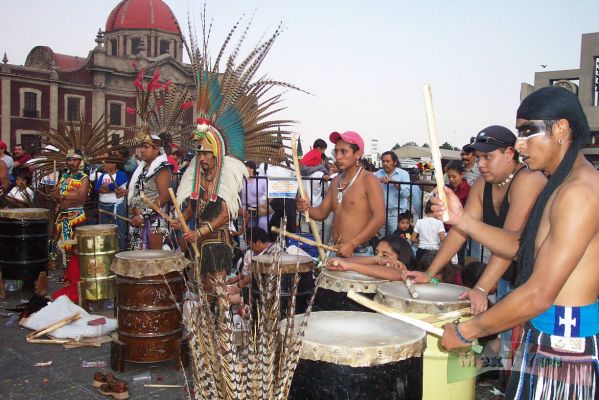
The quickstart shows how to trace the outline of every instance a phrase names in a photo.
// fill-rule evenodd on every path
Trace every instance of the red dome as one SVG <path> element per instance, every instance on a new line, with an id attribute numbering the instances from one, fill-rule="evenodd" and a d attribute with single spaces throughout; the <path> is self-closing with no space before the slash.
<path id="1" fill-rule="evenodd" d="M 180 28 L 176 18 L 167 4 L 160 0 L 123 0 L 113 9 L 108 18 L 106 24 L 106 32 L 124 29 L 157 29 L 174 33 L 181 35 Z"/>

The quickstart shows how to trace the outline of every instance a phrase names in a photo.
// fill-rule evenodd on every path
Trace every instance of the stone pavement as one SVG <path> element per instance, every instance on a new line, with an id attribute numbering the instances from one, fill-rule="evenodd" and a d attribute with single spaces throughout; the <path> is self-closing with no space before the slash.
<path id="1" fill-rule="evenodd" d="M 113 372 L 110 368 L 110 343 L 106 343 L 99 347 L 87 347 L 68 349 L 59 344 L 32 344 L 26 342 L 25 337 L 31 331 L 18 325 L 4 326 L 9 319 L 4 308 L 19 305 L 23 295 L 21 291 L 7 293 L 7 298 L 0 301 L 0 376 L 0 399 L 17 400 L 108 399 L 112 398 L 101 395 L 91 384 L 96 368 L 81 368 L 82 361 L 106 361 L 108 367 L 101 369 L 105 372 Z M 184 388 L 147 388 L 144 383 L 185 385 L 184 375 L 176 371 L 174 360 L 161 363 L 146 364 L 126 363 L 125 372 L 116 375 L 129 383 L 130 399 L 161 399 L 165 400 L 186 399 Z M 487 386 L 477 386 L 476 400 L 494 400 L 503 398 L 492 395 L 490 391 L 497 382 L 492 380 Z M 136 375 L 150 370 L 152 382 L 133 383 L 132 378 Z M 56 280 L 60 273 L 56 272 L 49 277 L 49 293 L 57 289 L 59 285 Z M 52 365 L 45 367 L 35 367 L 35 363 L 52 361 Z M 188 369 L 186 376 L 190 377 Z"/>

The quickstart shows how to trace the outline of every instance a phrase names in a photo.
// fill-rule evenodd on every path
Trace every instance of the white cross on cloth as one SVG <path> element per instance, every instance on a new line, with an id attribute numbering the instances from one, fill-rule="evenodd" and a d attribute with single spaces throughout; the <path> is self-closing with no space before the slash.
<path id="1" fill-rule="evenodd" d="M 577 320 L 576 318 L 572 318 L 572 309 L 569 307 L 564 307 L 564 317 L 559 317 L 559 326 L 563 325 L 564 327 L 564 337 L 571 337 L 571 333 L 572 327 L 576 326 L 577 324 Z"/>

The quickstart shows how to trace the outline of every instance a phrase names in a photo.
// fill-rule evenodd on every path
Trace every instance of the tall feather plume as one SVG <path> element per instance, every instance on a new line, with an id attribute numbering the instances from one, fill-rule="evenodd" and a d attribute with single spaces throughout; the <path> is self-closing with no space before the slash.
<path id="1" fill-rule="evenodd" d="M 96 164 L 104 161 L 115 162 L 122 162 L 121 152 L 124 148 L 123 144 L 113 142 L 112 135 L 117 132 L 109 128 L 106 118 L 102 115 L 94 124 L 87 120 L 83 114 L 76 119 L 60 123 L 57 129 L 52 128 L 42 134 L 42 144 L 43 148 L 40 156 L 29 162 L 36 170 L 36 177 L 40 179 L 54 172 L 54 164 L 57 170 L 63 170 L 67 167 L 66 160 L 67 150 L 74 149 L 81 151 L 84 162 Z"/>

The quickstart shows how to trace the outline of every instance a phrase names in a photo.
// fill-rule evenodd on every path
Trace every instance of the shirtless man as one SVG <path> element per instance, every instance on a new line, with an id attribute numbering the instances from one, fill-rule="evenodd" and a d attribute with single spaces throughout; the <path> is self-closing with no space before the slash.
<path id="1" fill-rule="evenodd" d="M 515 289 L 494 307 L 466 322 L 447 324 L 441 343 L 446 350 L 467 346 L 472 339 L 486 336 L 526 322 L 524 337 L 514 364 L 515 368 L 510 377 L 506 398 L 583 399 L 596 398 L 599 375 L 597 360 L 597 340 L 599 336 L 599 286 L 597 260 L 599 256 L 599 172 L 585 159 L 580 150 L 589 140 L 590 132 L 587 120 L 576 95 L 562 88 L 554 86 L 537 90 L 525 99 L 518 109 L 516 127 L 518 134 L 517 149 L 530 169 L 542 171 L 550 177 L 534 206 L 521 237 L 518 232 L 490 227 L 463 210 L 457 198 L 447 189 L 450 222 L 488 247 L 495 253 L 507 258 L 518 256 L 519 261 Z M 445 206 L 436 198 L 435 213 L 440 217 Z"/>
<path id="2" fill-rule="evenodd" d="M 310 217 L 319 221 L 324 220 L 331 212 L 335 212 L 335 218 L 333 224 L 333 239 L 338 248 L 337 255 L 343 257 L 349 257 L 355 254 L 368 255 L 374 255 L 369 241 L 385 223 L 385 207 L 382 190 L 379 181 L 373 174 L 366 171 L 361 167 L 360 160 L 364 151 L 364 142 L 358 133 L 349 131 L 342 134 L 334 132 L 329 136 L 330 141 L 335 144 L 334 154 L 336 164 L 341 174 L 334 178 L 330 188 L 320 206 L 312 208 L 309 201 L 301 199 L 297 201 L 298 211 L 303 212 L 309 210 Z"/>

